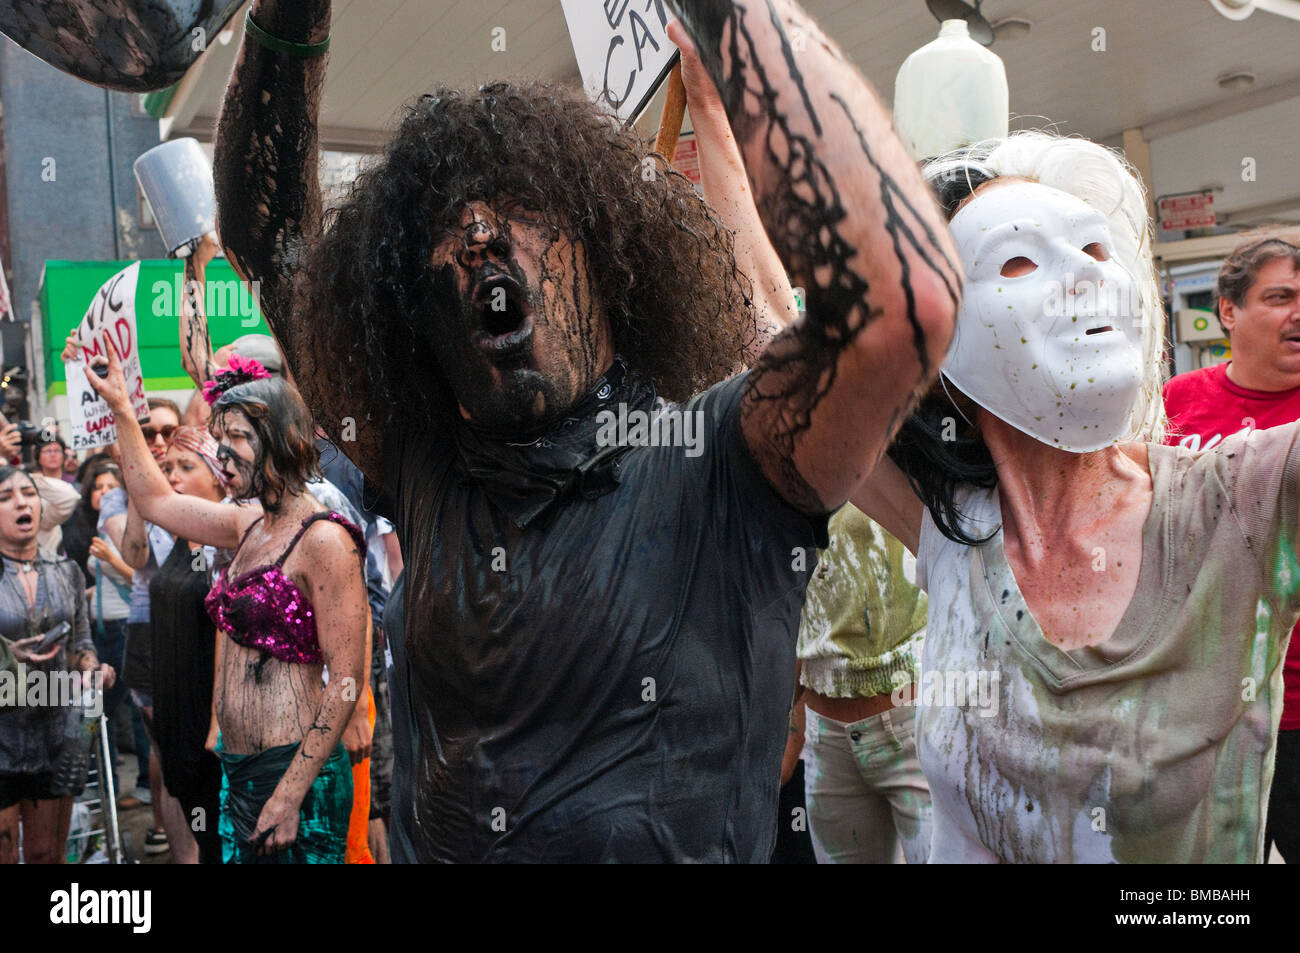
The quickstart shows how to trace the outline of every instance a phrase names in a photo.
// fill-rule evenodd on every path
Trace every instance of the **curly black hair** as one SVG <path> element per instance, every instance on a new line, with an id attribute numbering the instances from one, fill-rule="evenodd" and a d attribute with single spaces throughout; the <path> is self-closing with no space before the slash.
<path id="1" fill-rule="evenodd" d="M 457 403 L 417 331 L 418 326 L 448 321 L 457 305 L 432 294 L 431 250 L 469 201 L 511 196 L 585 245 L 592 280 L 611 322 L 615 348 L 668 399 L 683 400 L 735 372 L 757 331 L 750 284 L 735 266 L 732 235 L 687 179 L 650 154 L 637 134 L 594 106 L 581 92 L 560 85 L 494 83 L 474 90 L 441 88 L 407 106 L 404 121 L 378 161 L 360 175 L 321 237 L 302 251 L 297 300 L 301 327 L 320 330 L 307 342 L 316 371 L 340 381 L 367 380 L 370 419 L 387 423 L 397 411 L 428 414 L 435 421 L 449 421 Z"/>

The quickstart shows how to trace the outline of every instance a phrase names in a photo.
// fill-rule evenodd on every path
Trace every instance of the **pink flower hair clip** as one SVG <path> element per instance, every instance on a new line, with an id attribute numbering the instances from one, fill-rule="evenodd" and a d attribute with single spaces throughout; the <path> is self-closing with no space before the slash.
<path id="1" fill-rule="evenodd" d="M 203 385 L 203 397 L 210 406 L 226 391 L 241 384 L 256 380 L 272 378 L 272 374 L 256 359 L 243 357 L 233 353 L 226 368 L 219 371 L 214 377 Z"/>

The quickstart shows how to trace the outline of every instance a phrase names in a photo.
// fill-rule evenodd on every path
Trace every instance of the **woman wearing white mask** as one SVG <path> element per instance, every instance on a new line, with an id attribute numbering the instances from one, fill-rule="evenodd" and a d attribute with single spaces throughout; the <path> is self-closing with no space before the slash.
<path id="1" fill-rule="evenodd" d="M 1159 444 L 1165 424 L 1160 398 L 1164 317 L 1152 269 L 1150 228 L 1142 188 L 1120 158 L 1090 141 L 1024 133 L 936 161 L 927 168 L 960 249 L 966 278 L 963 304 L 940 386 L 930 391 L 853 501 L 918 553 L 918 581 L 929 593 L 928 627 L 919 690 L 918 749 L 934 804 L 933 862 L 1255 862 L 1259 859 L 1281 702 L 1281 661 L 1300 606 L 1300 573 L 1295 554 L 1300 448 L 1295 425 L 1230 438 L 1203 455 Z"/>

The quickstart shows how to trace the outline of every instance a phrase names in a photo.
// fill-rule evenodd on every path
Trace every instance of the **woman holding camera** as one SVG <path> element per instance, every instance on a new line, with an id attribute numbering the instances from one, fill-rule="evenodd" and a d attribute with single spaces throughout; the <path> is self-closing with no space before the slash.
<path id="1" fill-rule="evenodd" d="M 14 467 L 0 466 L 0 733 L 0 863 L 10 864 L 18 861 L 18 826 L 22 823 L 25 859 L 29 863 L 62 863 L 71 813 L 71 797 L 57 797 L 52 790 L 54 768 L 63 746 L 69 696 L 79 697 L 79 691 L 67 691 L 70 679 L 58 677 L 62 672 L 102 673 L 103 687 L 112 686 L 116 674 L 108 664 L 101 665 L 93 646 L 88 625 L 84 577 L 79 567 L 67 558 L 51 559 L 39 555 L 37 541 L 43 505 L 32 476 Z"/>

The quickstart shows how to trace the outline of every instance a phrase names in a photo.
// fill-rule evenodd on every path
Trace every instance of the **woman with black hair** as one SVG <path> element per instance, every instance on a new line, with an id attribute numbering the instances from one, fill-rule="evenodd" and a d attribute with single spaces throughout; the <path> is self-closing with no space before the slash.
<path id="1" fill-rule="evenodd" d="M 87 585 L 93 585 L 93 577 L 87 566 L 91 543 L 97 534 L 99 518 L 100 502 L 108 491 L 122 486 L 120 467 L 109 457 L 104 455 L 93 460 L 84 468 L 78 481 L 81 488 L 81 501 L 74 513 L 63 526 L 63 548 L 68 557 L 87 574 Z"/>
<path id="2" fill-rule="evenodd" d="M 130 405 L 118 357 L 110 342 L 107 377 L 91 383 L 114 410 L 130 496 L 144 518 L 186 540 L 236 551 L 208 598 L 208 611 L 225 637 L 218 640 L 214 708 L 220 733 L 215 747 L 224 769 L 220 825 L 225 862 L 342 863 L 353 796 L 349 759 L 340 740 L 364 685 L 370 619 L 363 575 L 364 543 L 358 530 L 339 515 L 322 511 L 305 487 L 317 463 L 311 419 L 294 386 L 252 368 L 220 374 L 204 394 L 213 401 L 212 432 L 218 438 L 222 475 L 235 499 L 257 501 L 261 507 L 230 505 L 175 492 L 153 462 Z"/>
<path id="3" fill-rule="evenodd" d="M 81 500 L 71 516 L 62 526 L 62 544 L 64 553 L 85 572 L 87 586 L 93 585 L 93 577 L 87 566 L 91 542 L 97 534 L 100 504 L 103 497 L 110 489 L 121 486 L 120 468 L 105 454 L 83 465 L 77 484 L 80 488 Z"/>
<path id="4" fill-rule="evenodd" d="M 928 165 L 964 264 L 965 290 L 953 343 L 940 378 L 853 500 L 918 554 L 917 581 L 929 594 L 928 624 L 919 685 L 918 749 L 934 805 L 933 862 L 1259 862 L 1281 701 L 1281 661 L 1300 608 L 1300 571 L 1295 558 L 1300 465 L 1297 424 L 1231 437 L 1204 454 L 1162 445 L 1163 313 L 1151 259 L 1151 230 L 1143 188 L 1119 155 L 1086 140 L 1022 132 Z"/>
<path id="5" fill-rule="evenodd" d="M 18 862 L 18 827 L 22 823 L 24 860 L 29 863 L 62 863 L 73 798 L 53 793 L 53 771 L 63 745 L 69 695 L 80 699 L 79 679 L 71 692 L 58 690 L 70 682 L 57 676 L 62 672 L 101 673 L 103 687 L 111 687 L 116 674 L 110 665 L 101 663 L 92 644 L 87 618 L 84 576 L 76 564 L 64 558 L 50 559 L 39 555 L 37 542 L 42 502 L 32 477 L 16 467 L 0 466 L 0 747 L 0 864 Z M 43 637 L 66 622 L 70 631 L 43 649 Z M 33 693 L 36 684 L 44 688 L 39 703 Z M 25 690 L 21 695 L 14 688 L 22 680 Z"/>

